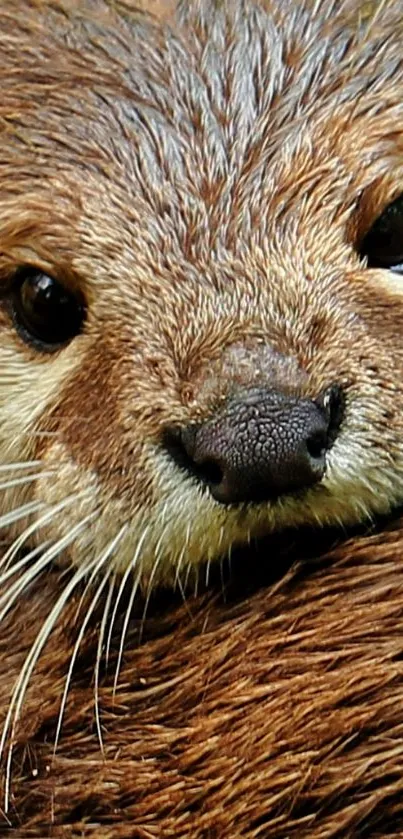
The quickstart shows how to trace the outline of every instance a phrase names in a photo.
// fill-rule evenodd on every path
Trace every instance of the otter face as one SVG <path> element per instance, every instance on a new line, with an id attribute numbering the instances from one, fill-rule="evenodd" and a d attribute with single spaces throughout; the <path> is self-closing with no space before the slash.
<path id="1" fill-rule="evenodd" d="M 403 191 L 403 70 L 400 57 L 403 32 L 398 2 L 386 2 L 372 23 L 358 1 L 330 10 L 328 3 L 303 3 L 291 13 L 281 1 L 183 4 L 170 24 L 144 19 L 99 2 L 87 12 L 61 2 L 36 6 L 16 0 L 2 4 L 0 15 L 1 152 L 0 157 L 0 520 L 8 545 L 7 561 L 28 547 L 37 574 L 53 560 L 71 563 L 83 573 L 133 574 L 140 584 L 173 583 L 253 537 L 290 526 L 353 523 L 387 511 L 403 501 L 403 353 L 401 335 L 403 320 L 403 212 L 395 202 Z"/>

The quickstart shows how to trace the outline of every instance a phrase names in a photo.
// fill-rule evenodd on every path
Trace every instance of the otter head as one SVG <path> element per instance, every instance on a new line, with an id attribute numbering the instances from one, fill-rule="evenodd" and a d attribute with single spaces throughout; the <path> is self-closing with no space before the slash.
<path id="1" fill-rule="evenodd" d="M 300 3 L 291 15 L 282 1 L 184 4 L 170 23 L 140 17 L 116 4 L 32 4 L 9 0 L 0 10 L 1 153 L 0 158 L 0 521 L 14 559 L 21 547 L 35 560 L 29 579 L 52 561 L 71 562 L 79 574 L 132 574 L 142 584 L 179 581 L 204 562 L 224 556 L 235 545 L 284 527 L 353 523 L 390 510 L 403 500 L 403 354 L 401 338 L 403 319 L 403 172 L 401 22 L 397 2 L 385 2 L 374 23 L 362 13 L 361 4 Z"/>

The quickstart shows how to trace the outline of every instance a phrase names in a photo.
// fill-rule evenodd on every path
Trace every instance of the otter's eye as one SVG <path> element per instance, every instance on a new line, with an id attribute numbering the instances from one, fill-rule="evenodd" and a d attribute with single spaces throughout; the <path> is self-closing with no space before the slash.
<path id="1" fill-rule="evenodd" d="M 362 243 L 360 251 L 361 255 L 367 257 L 369 267 L 389 269 L 403 275 L 403 196 L 400 196 L 384 210 L 365 237 Z"/>
<path id="2" fill-rule="evenodd" d="M 80 330 L 84 317 L 84 309 L 82 301 L 73 293 L 53 278 L 37 270 L 29 268 L 18 272 L 13 284 L 10 295 L 13 318 L 17 328 L 24 340 L 40 344 L 45 348 L 55 348 L 73 338 Z"/>

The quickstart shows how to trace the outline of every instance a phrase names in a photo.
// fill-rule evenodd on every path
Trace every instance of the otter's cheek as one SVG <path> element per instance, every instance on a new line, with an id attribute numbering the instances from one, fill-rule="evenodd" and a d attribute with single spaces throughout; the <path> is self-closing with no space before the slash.
<path id="1" fill-rule="evenodd" d="M 41 495 L 41 485 L 52 482 L 57 475 L 59 463 L 45 464 L 46 454 L 50 441 L 45 429 L 46 419 L 50 406 L 54 403 L 62 383 L 71 371 L 73 361 L 68 353 L 60 357 L 41 356 L 22 346 L 18 337 L 9 326 L 1 333 L 0 348 L 0 525 L 0 537 L 10 543 L 19 538 L 25 538 L 24 545 L 30 546 L 35 538 L 41 539 L 39 531 L 34 538 L 36 521 L 46 513 L 46 502 Z"/>
<path id="2" fill-rule="evenodd" d="M 156 538 L 158 534 L 158 517 L 154 521 L 153 510 L 134 503 L 129 494 L 116 492 L 114 487 L 108 486 L 98 474 L 73 460 L 66 445 L 55 442 L 48 450 L 44 459 L 44 474 L 37 487 L 37 497 L 46 512 L 37 522 L 34 540 L 37 545 L 47 540 L 51 546 L 50 560 L 65 564 L 70 564 L 87 572 L 122 573 L 129 568 L 140 574 L 147 563 L 151 566 L 155 562 Z"/>
<path id="3" fill-rule="evenodd" d="M 43 474 L 36 487 L 36 498 L 43 506 L 44 512 L 37 519 L 37 526 L 34 536 L 35 545 L 47 540 L 55 549 L 55 561 L 72 562 L 73 555 L 80 556 L 80 564 L 85 565 L 94 554 L 95 544 L 93 527 L 98 517 L 99 484 L 95 475 L 79 467 L 72 460 L 63 444 L 54 441 L 48 448 L 43 457 Z"/>
<path id="4" fill-rule="evenodd" d="M 46 418 L 55 403 L 64 383 L 81 361 L 81 354 L 72 347 L 68 347 L 61 353 L 56 356 L 40 354 L 22 345 L 15 334 L 10 331 L 7 345 L 0 347 L 0 454 L 2 463 L 18 459 L 25 453 L 27 458 L 40 460 L 46 447 Z"/>

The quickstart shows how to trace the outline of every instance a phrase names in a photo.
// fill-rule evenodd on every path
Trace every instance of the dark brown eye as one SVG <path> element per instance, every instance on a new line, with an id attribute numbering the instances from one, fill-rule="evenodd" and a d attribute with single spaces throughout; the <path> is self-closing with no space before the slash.
<path id="1" fill-rule="evenodd" d="M 32 268 L 27 268 L 18 272 L 11 289 L 10 297 L 12 312 L 15 324 L 21 336 L 28 342 L 32 342 L 43 348 L 53 349 L 62 344 L 66 343 L 79 333 L 83 322 L 85 312 L 82 300 L 74 293 L 50 276 Z"/>
<path id="2" fill-rule="evenodd" d="M 368 267 L 388 269 L 403 275 L 403 196 L 400 196 L 386 208 L 376 221 L 363 240 L 360 251 L 362 256 L 367 257 Z"/>

